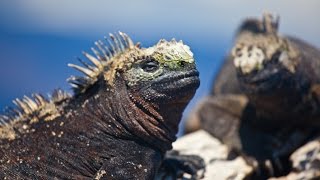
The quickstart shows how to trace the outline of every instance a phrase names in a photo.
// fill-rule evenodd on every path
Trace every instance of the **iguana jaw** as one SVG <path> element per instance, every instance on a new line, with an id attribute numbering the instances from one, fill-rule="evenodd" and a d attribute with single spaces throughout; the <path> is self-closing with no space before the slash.
<path id="1" fill-rule="evenodd" d="M 277 89 L 281 89 L 283 85 L 285 82 L 289 82 L 291 76 L 289 72 L 285 69 L 278 66 L 278 64 L 268 64 L 266 67 L 261 70 L 257 72 L 255 72 L 245 75 L 239 73 L 238 75 L 238 79 L 243 90 L 248 93 L 272 93 L 276 92 Z"/>
<path id="2" fill-rule="evenodd" d="M 163 103 L 163 101 L 168 102 L 173 100 L 178 101 L 187 101 L 187 102 L 191 99 L 186 99 L 183 97 L 191 93 L 193 97 L 193 95 L 200 84 L 199 73 L 196 69 L 194 69 L 184 72 L 177 72 L 167 73 L 166 76 L 161 77 L 151 84 L 151 88 L 155 90 L 159 96 L 159 100 L 160 98 Z M 161 98 L 165 96 L 165 99 Z"/>

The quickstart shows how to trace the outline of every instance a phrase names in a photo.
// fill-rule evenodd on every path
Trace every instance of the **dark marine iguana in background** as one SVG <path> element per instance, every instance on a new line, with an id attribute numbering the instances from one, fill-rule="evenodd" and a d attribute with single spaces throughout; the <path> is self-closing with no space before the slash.
<path id="1" fill-rule="evenodd" d="M 236 38 L 234 47 L 232 51 L 214 82 L 213 88 L 210 96 L 200 103 L 193 117 L 200 121 L 200 126 L 229 146 L 231 152 L 238 152 L 243 153 L 255 159 L 251 161 L 262 169 L 258 178 L 283 175 L 290 170 L 289 155 L 300 146 L 309 140 L 320 127 L 320 51 L 314 47 L 299 39 L 278 35 L 278 19 L 274 21 L 271 15 L 265 14 L 263 20 L 249 19 L 242 24 Z"/>
<path id="2" fill-rule="evenodd" d="M 192 53 L 189 48 L 181 42 L 160 40 L 155 46 L 145 49 L 133 44 L 132 40 L 123 32 L 116 35 L 111 35 L 110 47 L 106 47 L 102 41 L 95 42 L 98 50 L 91 48 L 96 57 L 84 52 L 84 56 L 92 63 L 89 64 L 80 60 L 84 67 L 72 64 L 68 64 L 86 75 L 82 77 L 72 77 L 68 80 L 74 88 L 76 94 L 72 97 L 61 90 L 54 91 L 49 101 L 39 94 L 34 94 L 32 98 L 26 97 L 14 101 L 18 109 L 8 109 L 7 114 L 0 116 L 0 179 L 137 179 L 153 179 L 163 160 L 165 152 L 172 148 L 171 143 L 175 140 L 179 122 L 185 107 L 193 96 L 199 85 L 199 74 L 196 68 Z"/>

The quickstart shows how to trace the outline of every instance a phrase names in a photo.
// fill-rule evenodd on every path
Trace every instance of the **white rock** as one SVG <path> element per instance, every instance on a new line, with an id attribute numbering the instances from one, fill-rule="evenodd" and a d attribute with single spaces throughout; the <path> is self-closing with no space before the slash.
<path id="1" fill-rule="evenodd" d="M 233 160 L 227 160 L 228 150 L 226 146 L 209 134 L 203 130 L 199 130 L 199 131 L 189 134 L 178 139 L 173 145 L 173 149 L 178 151 L 184 155 L 197 155 L 203 158 L 206 164 L 206 170 L 204 180 L 225 180 L 229 179 L 238 180 L 244 179 L 247 176 L 252 173 L 253 169 L 248 165 L 246 163 L 242 157 L 239 157 Z"/>

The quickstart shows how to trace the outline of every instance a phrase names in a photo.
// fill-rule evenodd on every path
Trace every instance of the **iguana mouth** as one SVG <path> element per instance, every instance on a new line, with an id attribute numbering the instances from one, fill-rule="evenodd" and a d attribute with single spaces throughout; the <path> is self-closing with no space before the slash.
<path id="1" fill-rule="evenodd" d="M 165 101 L 166 103 L 170 102 L 171 103 L 176 103 L 176 104 L 189 102 L 190 100 L 194 95 L 196 91 L 200 84 L 199 72 L 197 70 L 193 69 L 188 71 L 182 72 L 175 72 L 171 73 L 170 72 L 171 76 L 162 77 L 161 80 L 160 80 L 156 82 L 151 85 L 152 89 L 156 89 L 158 93 L 162 94 L 162 95 L 166 96 Z"/>
<path id="2" fill-rule="evenodd" d="M 280 69 L 276 67 L 274 67 L 274 65 L 269 64 L 267 68 L 266 66 L 263 70 L 253 72 L 249 74 L 238 74 L 238 78 L 241 83 L 241 86 L 249 92 L 267 92 L 279 86 L 279 81 L 280 83 L 283 77 L 284 77 L 282 71 L 284 69 Z"/>
<path id="3" fill-rule="evenodd" d="M 176 77 L 177 78 L 176 83 L 177 84 L 176 87 L 178 89 L 184 89 L 188 91 L 195 88 L 198 88 L 200 84 L 199 73 L 198 71 L 193 71 L 195 72 L 186 73 L 184 76 Z M 179 78 L 181 79 L 178 79 Z"/>
<path id="4" fill-rule="evenodd" d="M 243 78 L 243 82 L 251 84 L 257 84 L 257 85 L 262 83 L 266 83 L 273 80 L 277 80 L 276 79 L 279 73 L 279 69 L 275 69 L 277 68 L 273 69 L 264 69 L 258 72 L 250 74 L 251 75 L 239 75 L 239 77 Z"/>
<path id="5" fill-rule="evenodd" d="M 160 84 L 169 83 L 181 80 L 199 76 L 199 72 L 196 70 L 191 70 L 187 72 L 177 73 L 174 74 L 176 75 L 165 77 L 164 76 L 162 80 L 155 84 Z"/>
<path id="6" fill-rule="evenodd" d="M 200 84 L 199 73 L 196 69 L 185 72 L 176 73 L 172 73 L 168 76 L 162 77 L 161 80 L 158 81 L 152 84 L 152 86 L 163 92 L 164 91 L 175 91 L 184 89 L 197 88 Z"/>
<path id="7" fill-rule="evenodd" d="M 274 55 L 271 60 L 270 60 L 263 64 L 264 67 L 262 69 L 253 71 L 249 74 L 244 74 L 240 72 L 238 72 L 238 79 L 242 82 L 242 86 L 246 88 L 248 90 L 250 89 L 255 90 L 260 92 L 265 91 L 271 90 L 276 88 L 280 88 L 282 85 L 287 83 L 291 76 L 291 71 L 280 62 L 279 57 L 281 53 L 280 52 L 275 54 Z"/>

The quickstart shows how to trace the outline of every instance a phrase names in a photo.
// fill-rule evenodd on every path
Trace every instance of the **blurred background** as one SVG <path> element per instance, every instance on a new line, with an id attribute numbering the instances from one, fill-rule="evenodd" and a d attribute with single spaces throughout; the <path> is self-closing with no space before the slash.
<path id="1" fill-rule="evenodd" d="M 152 46 L 162 38 L 169 40 L 172 38 L 181 39 L 192 48 L 200 73 L 201 85 L 195 97 L 186 110 L 184 118 L 197 101 L 209 92 L 213 79 L 221 64 L 224 56 L 232 46 L 233 35 L 241 21 L 248 17 L 261 17 L 262 13 L 266 11 L 280 15 L 280 33 L 299 37 L 320 48 L 320 1 L 316 0 L 300 1 L 285 0 L 281 1 L 271 0 L 263 2 L 254 0 L 226 0 L 221 2 L 205 0 L 177 0 L 173 1 L 167 0 L 158 1 L 142 0 L 127 1 L 121 0 L 114 1 L 88 0 L 56 0 L 52 1 L 34 0 L 23 1 L 12 0 L 10 1 L 0 1 L 0 110 L 7 106 L 13 106 L 12 99 L 36 92 L 48 94 L 55 88 L 61 88 L 70 91 L 70 86 L 65 82 L 66 78 L 73 74 L 79 74 L 74 70 L 67 67 L 67 62 L 78 63 L 75 58 L 81 55 L 81 51 L 89 51 L 94 41 L 101 39 L 110 32 L 114 33 L 119 31 L 126 32 L 136 42 L 141 42 L 144 47 Z"/>

